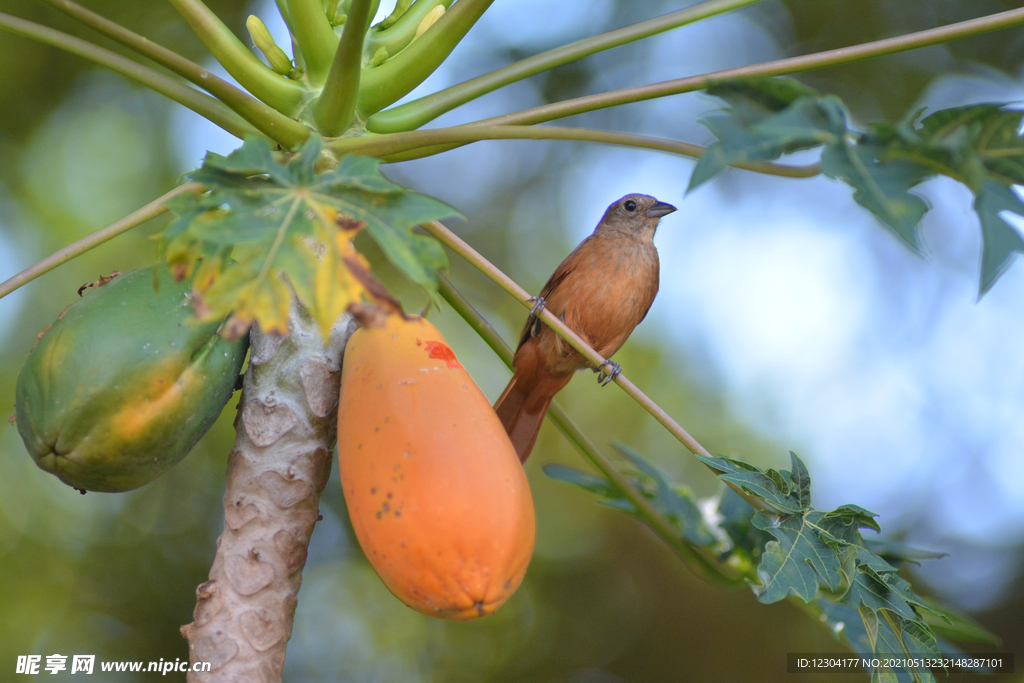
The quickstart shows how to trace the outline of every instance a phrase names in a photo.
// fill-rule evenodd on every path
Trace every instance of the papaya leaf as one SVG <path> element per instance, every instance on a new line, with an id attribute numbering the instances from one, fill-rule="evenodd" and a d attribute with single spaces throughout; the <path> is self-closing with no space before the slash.
<path id="1" fill-rule="evenodd" d="M 706 505 L 697 506 L 688 493 L 643 457 L 618 443 L 615 447 L 633 466 L 628 473 L 639 490 L 680 529 L 680 537 L 690 544 L 716 547 L 717 562 L 742 571 L 760 603 L 773 603 L 788 598 L 801 600 L 820 616 L 838 638 L 863 657 L 937 657 L 940 651 L 936 631 L 983 643 L 992 634 L 931 600 L 919 596 L 890 560 L 897 563 L 942 556 L 884 541 L 864 539 L 861 529 L 880 530 L 874 513 L 853 503 L 826 512 L 811 506 L 811 476 L 798 455 L 790 452 L 791 470 L 762 469 L 742 461 L 719 456 L 695 456 L 719 472 L 719 478 L 741 488 L 747 499 L 728 487 L 720 493 L 711 512 Z M 543 467 L 548 476 L 580 487 L 600 497 L 610 506 L 636 516 L 635 507 L 604 478 L 554 464 Z M 925 668 L 913 670 L 879 668 L 870 672 L 874 681 L 934 681 L 931 671 Z M 942 649 L 953 650 L 947 643 Z"/>
<path id="2" fill-rule="evenodd" d="M 834 95 L 823 96 L 789 78 L 751 79 L 708 87 L 707 92 L 722 99 L 728 107 L 701 120 L 718 137 L 694 167 L 687 191 L 694 189 L 736 162 L 769 161 L 789 152 L 821 146 L 822 173 L 852 186 L 855 201 L 869 211 L 905 245 L 919 252 L 918 225 L 930 206 L 911 190 L 931 177 L 942 174 L 966 185 L 975 195 L 974 208 L 981 222 L 983 245 L 978 296 L 983 296 L 1009 266 L 1015 253 L 1024 252 L 1023 236 L 1000 216 L 1004 211 L 1024 215 L 1024 205 L 1010 187 L 1024 182 L 1024 138 L 1021 133 L 1024 114 L 999 103 L 976 104 L 936 111 L 923 118 L 921 109 L 897 123 L 874 123 L 859 131 L 849 127 L 845 106 Z"/>
<path id="3" fill-rule="evenodd" d="M 948 555 L 948 553 L 931 551 L 914 548 L 883 539 L 865 539 L 865 547 L 891 564 L 896 565 L 906 563 L 920 564 L 919 560 L 932 559 L 939 559 Z"/>
<path id="4" fill-rule="evenodd" d="M 823 537 L 816 525 L 825 514 L 818 511 L 814 511 L 803 514 L 776 516 L 760 512 L 754 516 L 753 522 L 756 527 L 773 535 L 777 540 L 770 541 L 766 546 L 757 572 L 763 586 L 757 590 L 759 602 L 772 603 L 783 599 L 793 592 L 800 596 L 805 602 L 810 602 L 817 594 L 819 583 L 824 583 L 833 591 L 838 589 L 842 580 L 841 564 L 835 545 L 830 537 Z"/>
<path id="5" fill-rule="evenodd" d="M 637 467 L 628 474 L 635 480 L 636 489 L 650 500 L 656 509 L 672 522 L 680 533 L 680 537 L 697 546 L 709 546 L 717 541 L 708 529 L 700 510 L 687 491 L 672 486 L 665 474 L 635 453 L 616 443 L 616 448 Z M 563 465 L 554 463 L 543 466 L 545 474 L 554 479 L 575 485 L 603 498 L 603 504 L 638 517 L 636 507 L 604 478 L 588 474 Z"/>
<path id="6" fill-rule="evenodd" d="M 321 156 L 321 141 L 314 135 L 294 155 L 276 155 L 265 141 L 252 137 L 227 157 L 209 153 L 202 166 L 187 177 L 206 186 L 206 193 L 181 195 L 169 205 L 176 217 L 161 234 L 161 250 L 172 269 L 179 277 L 195 273 L 195 312 L 202 321 L 232 315 L 228 328 L 242 334 L 254 320 L 267 332 L 286 332 L 292 293 L 310 310 L 324 334 L 351 304 L 374 299 L 365 286 L 369 263 L 355 249 L 352 238 L 364 229 L 397 268 L 432 296 L 436 295 L 437 271 L 448 263 L 440 244 L 414 229 L 426 221 L 458 214 L 452 208 L 433 198 L 406 190 L 381 175 L 377 159 L 345 156 L 334 166 Z"/>
<path id="7" fill-rule="evenodd" d="M 844 181 L 854 189 L 854 200 L 874 215 L 884 225 L 892 229 L 902 241 L 916 252 L 919 248 L 916 232 L 917 225 L 929 208 L 924 199 L 908 191 L 931 175 L 927 169 L 914 163 L 900 160 L 880 161 L 885 149 L 880 146 L 858 142 L 853 137 L 845 137 L 824 148 L 821 161 L 823 172 L 830 177 Z"/>
<path id="8" fill-rule="evenodd" d="M 934 599 L 925 597 L 924 599 L 930 609 L 923 613 L 924 621 L 938 636 L 963 642 L 979 643 L 997 646 L 1002 646 L 1001 638 L 967 615 Z"/>
<path id="9" fill-rule="evenodd" d="M 701 121 L 718 139 L 701 157 L 693 171 L 687 191 L 692 191 L 724 170 L 729 165 L 741 162 L 772 161 L 787 153 L 831 143 L 846 132 L 846 114 L 841 101 L 834 97 L 820 98 L 812 91 L 792 101 L 777 96 L 776 92 L 763 93 L 757 89 L 756 82 L 750 82 L 740 98 L 735 88 L 728 93 L 733 107 L 724 115 L 703 117 Z"/>
<path id="10" fill-rule="evenodd" d="M 722 473 L 718 476 L 722 480 L 736 485 L 750 495 L 761 500 L 782 512 L 796 513 L 808 509 L 810 505 L 810 481 L 805 467 L 796 455 L 791 453 L 791 460 L 794 468 L 793 473 L 771 469 L 765 471 L 744 462 L 723 457 L 709 457 L 698 454 L 694 456 Z"/>
<path id="11" fill-rule="evenodd" d="M 983 240 L 979 289 L 981 295 L 987 292 L 1002 273 L 1009 267 L 1011 260 L 1016 253 L 1024 252 L 1024 241 L 1017 229 L 1008 224 L 1000 214 L 1005 210 L 1024 217 L 1024 206 L 1013 189 L 988 179 L 976 195 L 974 207 L 980 218 Z"/>

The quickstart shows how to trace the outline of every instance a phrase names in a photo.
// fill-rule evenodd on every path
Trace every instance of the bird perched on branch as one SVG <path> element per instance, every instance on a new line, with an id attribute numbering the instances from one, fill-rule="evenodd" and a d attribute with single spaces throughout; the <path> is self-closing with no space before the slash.
<path id="1" fill-rule="evenodd" d="M 629 194 L 610 205 L 594 231 L 557 268 L 539 294 L 524 326 L 513 362 L 514 375 L 494 406 L 521 461 L 525 462 L 536 440 L 543 418 L 554 395 L 568 383 L 574 372 L 591 364 L 540 320 L 539 311 L 545 308 L 564 322 L 607 360 L 622 346 L 633 330 L 645 317 L 656 296 L 659 286 L 659 259 L 653 240 L 660 219 L 677 208 L 647 195 Z M 620 372 L 618 364 L 607 361 L 612 371 L 598 380 L 605 384 Z"/>

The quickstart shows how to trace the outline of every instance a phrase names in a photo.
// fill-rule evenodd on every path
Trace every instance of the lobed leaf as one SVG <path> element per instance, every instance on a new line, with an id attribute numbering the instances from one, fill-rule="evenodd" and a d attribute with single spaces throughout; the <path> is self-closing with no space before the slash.
<path id="1" fill-rule="evenodd" d="M 792 151 L 821 147 L 822 173 L 851 185 L 855 201 L 869 211 L 903 243 L 918 252 L 917 228 L 929 205 L 910 190 L 935 175 L 944 175 L 966 184 L 975 195 L 974 207 L 981 224 L 983 244 L 978 295 L 984 295 L 1009 266 L 1015 254 L 1024 251 L 1024 238 L 999 215 L 1007 211 L 1024 216 L 1024 206 L 1010 186 L 1024 183 L 1024 138 L 1021 134 L 1024 113 L 997 103 L 978 104 L 937 111 L 923 118 L 919 110 L 898 123 L 874 123 L 861 132 L 850 128 L 844 104 L 835 96 L 823 96 L 790 78 L 752 79 L 709 87 L 707 92 L 726 101 L 725 110 L 701 120 L 718 138 L 695 165 L 687 190 L 693 190 L 736 162 L 770 161 Z"/>
<path id="2" fill-rule="evenodd" d="M 243 145 L 226 157 L 209 153 L 202 166 L 187 177 L 207 186 L 206 194 L 180 196 L 169 206 L 177 216 L 161 234 L 161 250 L 173 270 L 180 276 L 196 273 L 196 314 L 202 319 L 216 319 L 232 314 L 229 328 L 240 334 L 256 320 L 266 332 L 285 332 L 292 293 L 311 311 L 324 334 L 350 305 L 375 298 L 366 286 L 370 264 L 353 247 L 353 237 L 364 229 L 400 271 L 435 297 L 438 269 L 448 265 L 444 251 L 432 238 L 414 231 L 420 223 L 457 214 L 452 208 L 433 198 L 411 192 L 387 179 L 379 170 L 379 160 L 362 157 L 344 157 L 335 165 L 321 154 L 321 141 L 314 135 L 294 154 L 275 154 L 264 140 L 248 137 Z"/>

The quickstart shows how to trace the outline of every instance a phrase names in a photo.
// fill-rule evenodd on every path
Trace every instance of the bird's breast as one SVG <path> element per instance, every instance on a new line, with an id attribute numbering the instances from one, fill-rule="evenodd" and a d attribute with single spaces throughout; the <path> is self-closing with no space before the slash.
<path id="1" fill-rule="evenodd" d="M 578 283 L 577 296 L 573 296 L 567 303 L 565 322 L 590 342 L 593 347 L 606 358 L 615 353 L 645 316 L 653 302 L 659 286 L 659 264 L 657 252 L 653 244 L 643 244 L 625 240 L 618 244 L 609 244 L 595 255 L 595 268 Z"/>

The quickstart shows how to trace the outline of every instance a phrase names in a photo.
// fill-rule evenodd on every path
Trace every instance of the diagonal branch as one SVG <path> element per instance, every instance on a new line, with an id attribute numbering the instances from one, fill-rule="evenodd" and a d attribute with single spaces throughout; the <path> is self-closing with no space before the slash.
<path id="1" fill-rule="evenodd" d="M 739 577 L 733 568 L 718 562 L 710 549 L 692 545 L 682 538 L 678 529 L 638 490 L 629 481 L 597 447 L 558 404 L 553 402 L 546 414 L 573 445 L 633 504 L 642 520 L 671 548 L 692 567 L 696 565 L 702 577 L 732 586 Z M 513 351 L 497 332 L 442 274 L 439 278 L 439 289 L 442 296 L 488 345 L 511 370 Z"/>
<path id="2" fill-rule="evenodd" d="M 432 221 L 422 226 L 432 235 L 454 251 L 482 272 L 529 309 L 532 307 L 531 296 L 516 283 L 441 223 L 437 221 Z M 653 415 L 692 453 L 711 457 L 711 454 L 658 406 L 621 373 L 613 380 L 632 397 Z M 597 368 L 606 360 L 564 323 L 548 311 L 542 309 L 538 316 Z"/>
<path id="3" fill-rule="evenodd" d="M 532 309 L 531 297 L 527 292 L 469 245 L 438 221 L 432 221 L 421 226 L 430 234 L 447 246 L 510 294 L 528 309 Z M 621 373 L 613 380 L 632 398 L 646 410 L 692 453 L 712 457 L 710 452 L 692 437 L 659 406 Z M 544 308 L 536 315 L 597 368 L 606 361 L 591 347 L 562 321 Z M 724 482 L 756 509 L 766 509 L 764 502 L 751 496 L 732 482 Z M 710 469 L 718 475 L 722 472 L 704 463 Z"/>
<path id="4" fill-rule="evenodd" d="M 168 208 L 167 203 L 176 196 L 189 192 L 199 192 L 203 187 L 197 183 L 184 183 L 125 217 L 61 249 L 0 284 L 0 299 L 27 283 L 105 242 L 166 212 Z"/>
<path id="5" fill-rule="evenodd" d="M 70 0 L 41 0 L 76 19 L 83 24 L 141 54 L 205 90 L 224 103 L 267 136 L 287 148 L 293 148 L 306 139 L 310 132 L 304 125 L 284 115 L 188 59 Z"/>
<path id="6" fill-rule="evenodd" d="M 218 100 L 191 88 L 151 68 L 144 66 L 110 51 L 64 33 L 5 13 L 0 13 L 0 27 L 15 33 L 66 51 L 94 62 L 131 79 L 135 80 L 199 114 L 239 138 L 249 135 L 262 135 L 259 131 Z"/>
<path id="7" fill-rule="evenodd" d="M 475 78 L 376 114 L 367 121 L 367 129 L 379 133 L 389 133 L 416 129 L 439 116 L 478 97 L 520 80 L 606 50 L 640 40 L 713 16 L 756 3 L 761 0 L 708 0 L 708 1 L 652 19 L 627 26 L 541 53 Z"/>

